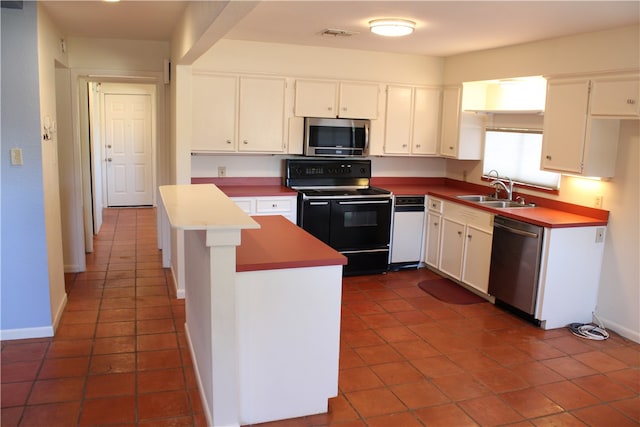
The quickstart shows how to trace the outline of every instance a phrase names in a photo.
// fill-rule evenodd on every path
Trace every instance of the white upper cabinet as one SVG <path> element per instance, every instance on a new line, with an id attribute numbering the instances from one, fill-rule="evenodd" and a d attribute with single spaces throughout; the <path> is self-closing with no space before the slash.
<path id="1" fill-rule="evenodd" d="M 284 145 L 285 133 L 285 96 L 286 82 L 284 78 L 240 77 L 238 126 L 239 144 L 238 151 L 263 152 L 282 152 L 286 149 Z"/>
<path id="2" fill-rule="evenodd" d="M 440 106 L 441 92 L 440 88 L 432 88 L 388 85 L 387 90 L 385 138 L 384 154 L 411 155 L 438 155 L 438 150 Z"/>
<path id="3" fill-rule="evenodd" d="M 277 78 L 210 74 L 204 73 L 194 73 L 192 80 L 192 152 L 226 152 L 281 153 L 286 152 L 288 123 L 286 119 L 286 93 L 287 83 L 285 78 Z"/>
<path id="4" fill-rule="evenodd" d="M 192 151 L 211 151 L 232 152 L 236 151 L 237 143 L 236 134 L 237 90 L 238 80 L 236 76 L 194 74 L 192 81 L 193 86 L 192 99 Z"/>
<path id="5" fill-rule="evenodd" d="M 444 87 L 442 101 L 441 122 L 440 154 L 445 157 L 463 160 L 480 160 L 482 157 L 482 143 L 484 124 L 484 116 L 480 114 L 465 112 L 462 111 L 462 86 Z"/>
<path id="6" fill-rule="evenodd" d="M 378 118 L 378 98 L 379 88 L 377 84 L 350 82 L 341 82 L 339 92 L 339 117 L 350 118 L 374 119 Z"/>
<path id="7" fill-rule="evenodd" d="M 640 117 L 640 76 L 636 75 L 634 76 L 629 76 L 598 78 L 592 81 L 590 108 L 590 114 L 596 116 Z"/>
<path id="8" fill-rule="evenodd" d="M 562 79 L 548 81 L 544 123 L 541 169 L 585 176 L 612 177 L 614 173 L 619 133 L 619 120 L 589 115 L 590 91 L 593 81 L 584 79 Z"/>
<path id="9" fill-rule="evenodd" d="M 336 118 L 334 117 L 361 119 L 376 119 L 378 115 L 378 95 L 379 89 L 377 84 L 354 82 L 346 82 L 311 80 L 296 80 L 294 115 L 301 117 L 319 117 Z"/>

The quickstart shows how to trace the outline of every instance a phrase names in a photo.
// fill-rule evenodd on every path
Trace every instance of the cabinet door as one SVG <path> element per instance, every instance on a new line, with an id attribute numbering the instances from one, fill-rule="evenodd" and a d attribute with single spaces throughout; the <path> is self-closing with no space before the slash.
<path id="1" fill-rule="evenodd" d="M 425 259 L 427 264 L 438 269 L 439 265 L 439 254 L 441 222 L 441 215 L 433 212 L 427 212 L 426 231 Z"/>
<path id="2" fill-rule="evenodd" d="M 237 78 L 233 76 L 194 74 L 192 78 L 192 151 L 220 151 L 231 152 L 236 151 L 236 134 L 237 94 Z"/>
<path id="3" fill-rule="evenodd" d="M 618 116 L 632 116 L 636 117 L 640 115 L 640 81 L 638 77 L 630 77 L 626 78 L 619 78 L 597 79 L 592 82 L 592 86 L 590 102 L 590 114 L 595 115 Z"/>
<path id="4" fill-rule="evenodd" d="M 544 123 L 544 128 L 542 148 L 541 168 L 547 170 L 582 174 L 589 90 L 589 80 L 569 80 L 567 81 L 548 81 Z"/>
<path id="5" fill-rule="evenodd" d="M 283 152 L 285 145 L 284 141 L 285 135 L 284 131 L 285 121 L 285 93 L 286 83 L 285 79 L 274 78 L 240 77 L 239 114 L 239 151 L 256 152 Z"/>
<path id="6" fill-rule="evenodd" d="M 418 87 L 414 89 L 413 114 L 412 151 L 415 154 L 428 155 L 436 155 L 438 151 L 440 108 L 441 93 L 440 89 L 430 88 L 422 88 Z"/>
<path id="7" fill-rule="evenodd" d="M 457 279 L 461 279 L 464 242 L 464 237 L 465 225 L 461 223 L 445 217 L 442 221 L 439 270 Z"/>
<path id="8" fill-rule="evenodd" d="M 411 87 L 399 86 L 388 86 L 387 91 L 385 138 L 384 152 L 388 154 L 410 154 L 412 119 L 412 109 L 413 91 Z"/>
<path id="9" fill-rule="evenodd" d="M 378 116 L 378 85 L 366 83 L 340 83 L 339 108 L 338 116 L 343 118 L 366 119 L 376 119 Z"/>
<path id="10" fill-rule="evenodd" d="M 332 118 L 337 117 L 338 113 L 337 108 L 337 82 L 304 80 L 297 80 L 295 91 L 295 104 L 294 108 L 295 116 L 304 117 L 323 117 Z"/>
<path id="11" fill-rule="evenodd" d="M 462 88 L 457 86 L 455 87 L 448 87 L 443 90 L 442 112 L 441 131 L 441 137 L 440 154 L 447 157 L 457 157 L 458 149 L 459 129 L 461 109 L 461 98 Z"/>
<path id="12" fill-rule="evenodd" d="M 468 225 L 466 229 L 463 271 L 462 274 L 462 281 L 486 294 L 488 293 L 488 285 L 490 264 L 492 241 L 492 234 L 472 226 Z"/>

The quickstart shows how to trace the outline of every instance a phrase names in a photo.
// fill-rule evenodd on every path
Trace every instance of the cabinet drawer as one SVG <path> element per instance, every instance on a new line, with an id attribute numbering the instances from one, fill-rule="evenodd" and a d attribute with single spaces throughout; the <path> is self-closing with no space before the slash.
<path id="1" fill-rule="evenodd" d="M 430 197 L 428 199 L 428 209 L 435 212 L 442 213 L 443 205 L 443 204 L 442 200 Z"/>
<path id="2" fill-rule="evenodd" d="M 293 211 L 294 207 L 294 201 L 290 199 L 285 199 L 275 198 L 273 199 L 258 199 L 256 203 L 256 213 L 260 214 L 269 213 L 277 213 L 288 212 Z"/>
<path id="3" fill-rule="evenodd" d="M 457 203 L 447 201 L 443 203 L 443 217 L 448 218 L 463 224 L 471 225 L 481 230 L 491 233 L 493 232 L 493 219 L 494 215 L 488 212 L 478 209 L 471 208 Z"/>
<path id="4" fill-rule="evenodd" d="M 254 211 L 254 207 L 253 207 L 255 200 L 250 198 L 232 198 L 232 199 L 236 205 L 240 207 L 246 214 L 251 215 Z"/>

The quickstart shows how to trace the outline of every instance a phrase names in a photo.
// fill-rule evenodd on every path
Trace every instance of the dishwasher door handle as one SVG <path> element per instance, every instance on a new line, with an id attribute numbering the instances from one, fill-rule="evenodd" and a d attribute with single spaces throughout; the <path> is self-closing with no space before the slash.
<path id="1" fill-rule="evenodd" d="M 494 223 L 494 227 L 504 229 L 512 233 L 520 235 L 526 237 L 534 238 L 538 238 L 539 237 L 537 233 L 530 232 L 523 230 L 518 229 L 503 225 L 498 223 Z"/>

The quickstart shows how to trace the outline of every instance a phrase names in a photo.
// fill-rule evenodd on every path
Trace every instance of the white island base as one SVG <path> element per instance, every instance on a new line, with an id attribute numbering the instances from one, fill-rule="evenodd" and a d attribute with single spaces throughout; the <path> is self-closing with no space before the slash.
<path id="1" fill-rule="evenodd" d="M 240 398 L 240 419 L 242 424 L 250 424 L 328 412 L 328 399 L 338 395 L 337 373 L 338 368 L 342 266 L 330 266 L 247 272 L 237 273 L 236 284 Z"/>
<path id="2" fill-rule="evenodd" d="M 186 331 L 205 413 L 210 426 L 239 426 L 327 412 L 329 398 L 338 395 L 338 373 L 342 268 L 346 258 L 282 217 L 249 218 L 214 186 L 161 186 L 162 206 L 172 227 L 184 231 Z M 206 205 L 209 215 L 201 215 L 202 205 Z"/>

